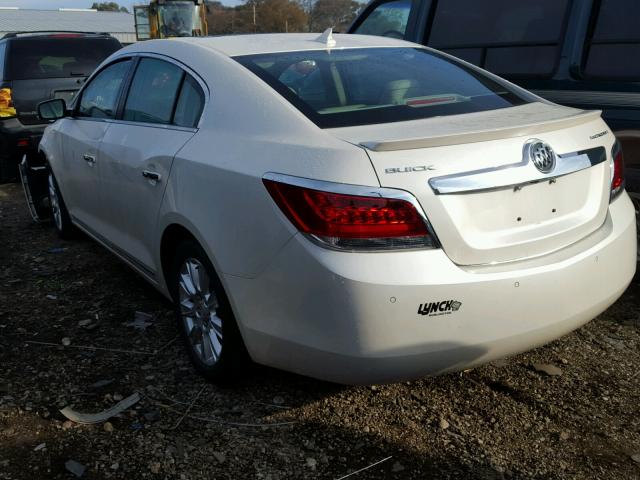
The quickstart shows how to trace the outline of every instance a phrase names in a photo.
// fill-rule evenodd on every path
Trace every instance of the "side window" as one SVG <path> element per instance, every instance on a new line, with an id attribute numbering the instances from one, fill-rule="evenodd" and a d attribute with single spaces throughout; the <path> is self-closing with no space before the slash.
<path id="1" fill-rule="evenodd" d="M 204 95 L 200 86 L 190 75 L 186 75 L 176 107 L 173 124 L 184 127 L 196 127 L 200 118 L 204 105 Z"/>
<path id="2" fill-rule="evenodd" d="M 0 80 L 4 80 L 4 71 L 5 61 L 6 55 L 5 57 L 6 47 L 6 42 L 2 43 L 0 43 Z"/>
<path id="3" fill-rule="evenodd" d="M 411 0 L 394 0 L 379 5 L 372 11 L 368 15 L 357 28 L 353 33 L 361 34 L 385 36 L 402 39 L 404 38 L 412 3 Z"/>
<path id="4" fill-rule="evenodd" d="M 165 61 L 151 58 L 143 58 L 139 63 L 134 76 L 125 106 L 123 120 L 148 123 L 167 124 L 171 123 L 178 92 L 185 74 L 181 68 Z"/>
<path id="5" fill-rule="evenodd" d="M 525 1 L 501 0 L 448 0 L 438 2 L 427 44 L 485 68 L 495 73 L 507 76 L 528 76 L 547 77 L 554 75 L 564 35 L 564 23 L 570 4 L 569 0 L 547 0 Z"/>
<path id="6" fill-rule="evenodd" d="M 90 82 L 83 91 L 78 110 L 78 116 L 82 117 L 101 118 L 114 118 L 115 116 L 119 96 L 122 85 L 131 65 L 131 60 L 125 60 L 109 66 L 103 70 L 94 78 Z"/>
<path id="7" fill-rule="evenodd" d="M 591 78 L 630 80 L 635 81 L 640 80 L 640 64 L 637 60 L 640 56 L 640 31 L 639 27 L 640 11 L 640 2 L 636 0 L 602 0 L 591 41 L 586 47 L 587 53 L 585 68 L 585 76 Z"/>

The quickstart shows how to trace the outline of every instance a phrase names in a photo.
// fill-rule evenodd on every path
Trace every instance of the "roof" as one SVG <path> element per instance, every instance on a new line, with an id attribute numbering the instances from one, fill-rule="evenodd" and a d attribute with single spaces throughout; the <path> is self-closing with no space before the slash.
<path id="1" fill-rule="evenodd" d="M 40 10 L 18 9 L 0 9 L 0 32 L 33 31 L 49 30 L 54 29 L 60 31 L 88 31 L 114 33 L 135 33 L 135 23 L 133 14 L 121 12 L 102 12 L 87 10 Z"/>
<path id="2" fill-rule="evenodd" d="M 419 45 L 401 40 L 378 36 L 343 34 L 334 34 L 335 46 L 328 47 L 326 43 L 318 40 L 321 34 L 317 33 L 287 33 L 285 34 L 263 34 L 233 35 L 214 37 L 179 38 L 170 40 L 195 44 L 215 50 L 228 56 L 235 56 L 293 51 L 299 51 L 350 48 L 393 47 L 419 47 Z"/>

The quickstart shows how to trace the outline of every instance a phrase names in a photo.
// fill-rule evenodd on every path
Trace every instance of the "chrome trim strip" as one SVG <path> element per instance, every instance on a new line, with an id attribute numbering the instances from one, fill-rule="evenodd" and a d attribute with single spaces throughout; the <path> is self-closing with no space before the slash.
<path id="1" fill-rule="evenodd" d="M 333 193 L 342 194 L 403 200 L 412 204 L 425 223 L 428 231 L 433 239 L 433 248 L 440 248 L 441 244 L 434 230 L 417 198 L 407 191 L 383 187 L 365 186 L 316 180 L 272 172 L 266 172 L 262 178 L 264 179 L 301 187 Z M 306 237 L 312 239 L 316 244 L 313 234 Z M 322 243 L 323 248 L 327 244 Z"/>
<path id="2" fill-rule="evenodd" d="M 525 157 L 521 162 L 495 167 L 431 178 L 429 184 L 436 195 L 467 193 L 518 187 L 542 181 L 550 181 L 556 178 L 589 168 L 606 161 L 607 156 L 605 147 L 596 147 L 590 149 L 558 155 L 555 169 L 548 173 L 542 173 Z"/>

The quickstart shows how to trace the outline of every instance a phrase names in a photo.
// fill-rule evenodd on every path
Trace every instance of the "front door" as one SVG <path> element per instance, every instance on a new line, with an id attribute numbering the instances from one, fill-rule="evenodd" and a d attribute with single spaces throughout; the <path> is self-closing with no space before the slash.
<path id="1" fill-rule="evenodd" d="M 100 153 L 100 145 L 116 114 L 117 105 L 125 79 L 131 64 L 131 60 L 124 60 L 111 65 L 100 72 L 85 88 L 73 116 L 64 120 L 60 132 L 63 157 L 60 163 L 61 173 L 57 175 L 65 202 L 74 222 L 93 233 L 101 234 L 105 231 L 98 214 L 102 201 L 99 190 L 102 157 Z"/>

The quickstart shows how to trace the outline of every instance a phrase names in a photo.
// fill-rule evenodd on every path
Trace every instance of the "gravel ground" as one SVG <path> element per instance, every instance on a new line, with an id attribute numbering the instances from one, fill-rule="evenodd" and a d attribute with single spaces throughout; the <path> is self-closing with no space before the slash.
<path id="1" fill-rule="evenodd" d="M 576 332 L 535 351 L 468 371 L 407 383 L 368 387 L 343 387 L 257 366 L 237 385 L 223 389 L 207 383 L 194 374 L 179 342 L 169 303 L 103 248 L 84 237 L 72 242 L 59 241 L 50 226 L 31 223 L 18 185 L 0 185 L 0 479 L 73 478 L 64 465 L 71 459 L 86 468 L 82 478 L 185 478 L 336 479 L 367 467 L 349 479 L 465 478 L 482 479 L 563 479 L 567 478 L 640 479 L 640 310 L 640 284 L 634 282 L 622 298 L 604 314 Z M 68 405 L 81 412 L 100 412 L 137 391 L 142 399 L 134 406 L 105 424 L 81 425 L 66 420 L 59 410 Z M 153 315 L 145 329 L 131 326 L 137 310 Z M 552 376 L 533 367 L 538 363 L 557 367 Z"/>

